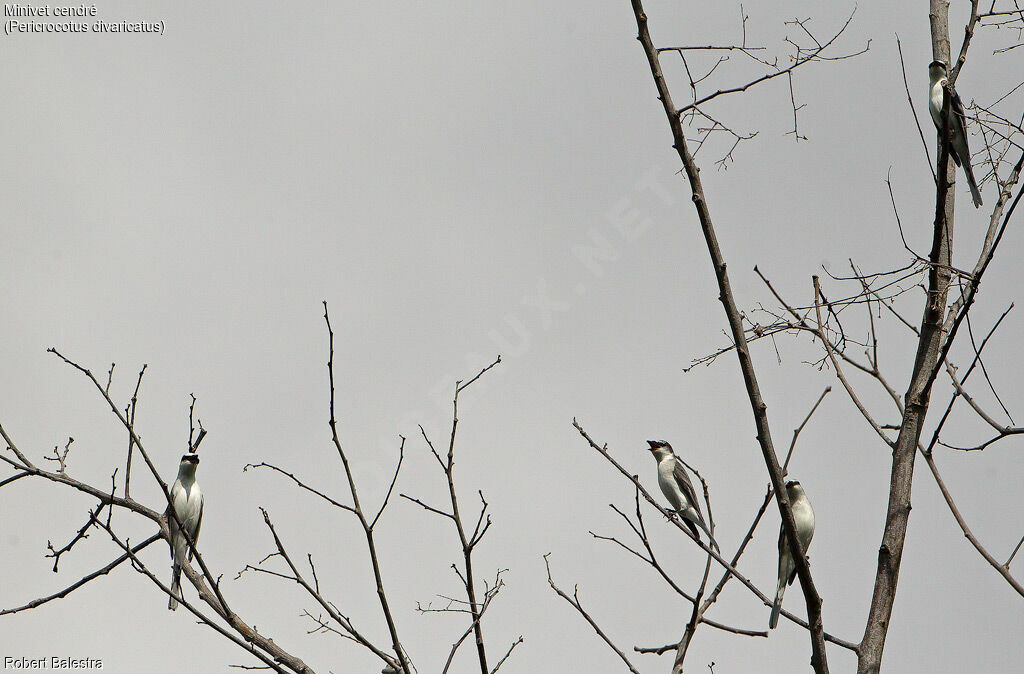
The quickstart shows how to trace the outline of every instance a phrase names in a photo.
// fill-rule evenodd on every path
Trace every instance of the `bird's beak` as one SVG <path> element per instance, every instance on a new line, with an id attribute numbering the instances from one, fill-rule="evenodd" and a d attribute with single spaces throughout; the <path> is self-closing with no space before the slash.
<path id="1" fill-rule="evenodd" d="M 647 441 L 649 445 L 649 450 L 653 451 L 654 450 L 658 448 L 657 444 L 653 441 Z"/>

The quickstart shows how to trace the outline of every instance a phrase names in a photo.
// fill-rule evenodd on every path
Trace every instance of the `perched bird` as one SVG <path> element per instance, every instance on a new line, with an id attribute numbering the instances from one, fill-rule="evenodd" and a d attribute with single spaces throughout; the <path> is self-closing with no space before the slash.
<path id="1" fill-rule="evenodd" d="M 716 550 L 721 550 L 704 522 L 696 493 L 683 465 L 675 455 L 669 442 L 648 440 L 649 448 L 658 463 L 658 480 L 660 488 L 671 505 L 671 509 L 678 513 L 696 538 L 699 538 L 698 527 L 706 533 L 712 545 Z"/>
<path id="2" fill-rule="evenodd" d="M 972 194 L 973 202 L 976 208 L 982 205 L 981 195 L 973 173 L 965 123 L 965 115 L 962 101 L 954 88 L 951 92 L 952 96 L 949 107 L 950 117 L 948 127 L 951 132 L 951 140 L 949 151 L 955 163 L 962 167 Z M 943 125 L 942 115 L 945 86 L 948 81 L 947 66 L 942 60 L 935 60 L 929 66 L 930 91 L 929 112 L 937 129 L 941 132 Z"/>
<path id="3" fill-rule="evenodd" d="M 787 493 L 795 521 L 797 537 L 805 554 L 813 536 L 815 523 L 813 510 L 799 481 L 789 481 L 786 485 Z M 774 629 L 777 625 L 784 593 L 787 585 L 792 583 L 796 575 L 796 565 L 790 551 L 784 527 L 780 527 L 779 550 L 778 583 L 776 598 L 770 615 L 769 628 Z"/>
<path id="4" fill-rule="evenodd" d="M 194 453 L 186 453 L 181 459 L 177 478 L 171 489 L 171 502 L 180 523 L 195 545 L 199 536 L 203 507 L 203 496 L 195 476 L 200 457 Z M 166 514 L 169 529 L 172 564 L 172 573 L 171 596 L 168 606 L 169 610 L 176 610 L 178 603 L 178 597 L 182 597 L 180 586 L 181 565 L 185 558 L 185 554 L 189 547 L 185 537 L 171 513 L 169 505 Z M 193 557 L 189 552 L 189 561 Z"/>

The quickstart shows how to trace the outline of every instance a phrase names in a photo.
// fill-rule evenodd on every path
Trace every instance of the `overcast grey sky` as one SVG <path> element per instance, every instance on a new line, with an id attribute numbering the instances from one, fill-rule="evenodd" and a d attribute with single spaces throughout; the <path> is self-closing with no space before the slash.
<path id="1" fill-rule="evenodd" d="M 492 658 L 522 633 L 525 641 L 502 671 L 617 673 L 622 665 L 545 582 L 542 554 L 622 647 L 666 644 L 680 637 L 690 607 L 670 596 L 651 570 L 587 533 L 628 533 L 607 504 L 632 505 L 631 488 L 570 426 L 574 417 L 656 492 L 646 438 L 666 438 L 711 481 L 718 540 L 727 552 L 738 544 L 763 496 L 767 479 L 734 357 L 684 375 L 689 360 L 725 344 L 725 323 L 707 254 L 626 0 L 561 2 L 349 3 L 97 3 L 98 20 L 164 20 L 164 35 L 6 35 L 1 38 L 0 421 L 23 450 L 37 457 L 73 435 L 70 472 L 101 485 L 124 459 L 125 435 L 86 380 L 44 351 L 52 345 L 99 372 L 117 362 L 112 392 L 123 405 L 146 362 L 137 428 L 165 476 L 172 478 L 186 441 L 189 393 L 208 432 L 198 476 L 207 497 L 201 548 L 239 614 L 320 672 L 377 672 L 381 665 L 349 641 L 307 633 L 299 612 L 312 607 L 292 584 L 234 573 L 273 550 L 257 506 L 265 506 L 293 551 L 313 553 L 326 594 L 376 640 L 386 644 L 360 530 L 351 517 L 322 508 L 275 475 L 240 471 L 261 459 L 289 467 L 321 488 L 343 496 L 343 474 L 329 442 L 324 298 L 336 329 L 339 425 L 367 502 L 377 503 L 386 490 L 401 433 L 410 437 L 399 490 L 439 504 L 445 483 L 415 428 L 421 422 L 437 441 L 448 431 L 451 387 L 502 354 L 502 365 L 463 395 L 456 477 L 465 501 L 482 488 L 495 521 L 476 562 L 481 578 L 507 567 L 506 587 L 484 621 Z M 796 303 L 810 300 L 810 275 L 855 261 L 872 270 L 906 263 L 884 181 L 889 170 L 910 244 L 928 250 L 934 193 L 903 87 L 893 33 L 900 35 L 919 115 L 925 115 L 929 39 L 926 3 L 861 3 L 839 51 L 871 50 L 853 60 L 808 66 L 794 79 L 804 142 L 794 143 L 789 92 L 783 78 L 708 109 L 739 130 L 760 132 L 720 171 L 711 147 L 697 155 L 738 300 L 745 309 L 770 299 L 751 270 L 756 263 Z M 907 546 L 884 664 L 892 672 L 1018 672 L 1024 603 L 963 539 L 924 465 L 919 465 Z M 856 642 L 864 629 L 885 510 L 891 457 L 837 387 L 803 435 L 790 473 L 804 483 L 819 521 L 810 555 L 828 632 Z M 172 613 L 150 583 L 126 567 L 41 610 L 0 618 L 0 656 L 102 657 L 107 672 L 181 673 L 181 644 L 203 672 L 253 660 L 182 611 Z M 437 670 L 464 621 L 414 612 L 415 603 L 457 592 L 457 540 L 448 526 L 408 502 L 395 501 L 379 527 L 383 572 L 406 646 L 423 674 Z M 97 532 L 51 573 L 45 542 L 64 543 L 82 523 L 92 500 L 25 479 L 0 491 L 0 607 L 52 592 L 115 557 L 114 545 Z M 966 519 L 997 558 L 1004 559 L 1024 530 L 1022 446 L 1012 438 L 980 454 L 936 454 Z M 805 338 L 787 338 L 752 349 L 778 448 L 833 376 L 803 363 L 821 355 Z M 807 633 L 785 620 L 767 641 L 700 629 L 687 660 L 694 672 L 793 672 L 811 657 Z M 740 32 L 739 4 L 650 2 L 652 32 L 659 45 L 735 42 Z M 748 7 L 747 41 L 784 53 L 785 20 L 812 16 L 822 35 L 842 24 L 854 4 L 788 3 Z M 981 34 L 957 86 L 965 100 L 992 101 L 1020 79 L 1020 52 L 991 57 L 1005 37 Z M 973 314 L 986 327 L 1020 294 L 1020 232 L 1009 230 Z M 1012 312 L 987 354 L 1010 412 L 1024 410 L 1018 353 L 1024 317 Z M 695 547 L 651 513 L 657 551 L 687 588 L 698 583 L 704 560 Z M 767 593 L 775 584 L 778 517 L 773 506 L 740 566 Z M 710 617 L 752 629 L 766 626 L 769 610 L 732 582 Z M 988 212 L 972 210 L 960 181 L 957 262 L 972 265 Z M 904 390 L 914 345 L 889 324 L 880 358 L 897 390 Z M 734 59 L 723 66 L 713 88 L 740 83 L 753 71 Z M 952 420 L 951 438 L 981 439 L 984 429 L 962 412 Z M 896 421 L 885 399 L 861 381 L 864 399 L 885 423 Z M 159 509 L 159 493 L 138 474 L 134 496 Z M 670 656 L 636 656 L 642 672 L 668 671 Z M 170 576 L 163 544 L 146 551 L 153 569 Z M 832 671 L 852 671 L 853 656 L 834 648 Z M 117 514 L 136 542 L 152 531 Z M 956 2 L 950 25 L 962 26 L 968 3 Z M 785 606 L 802 616 L 801 594 L 793 589 Z M 472 672 L 472 649 L 465 648 L 456 668 Z"/>

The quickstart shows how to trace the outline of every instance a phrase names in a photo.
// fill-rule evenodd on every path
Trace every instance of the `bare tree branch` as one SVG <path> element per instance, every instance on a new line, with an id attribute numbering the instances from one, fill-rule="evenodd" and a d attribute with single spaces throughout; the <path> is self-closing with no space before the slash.
<path id="1" fill-rule="evenodd" d="M 725 89 L 721 89 L 679 109 L 676 113 L 680 115 L 686 112 L 723 95 L 742 92 L 761 83 L 782 75 L 787 75 L 797 68 L 809 62 L 824 60 L 830 60 L 848 58 L 865 53 L 870 47 L 870 39 L 863 50 L 839 57 L 831 57 L 827 59 L 821 55 L 826 50 L 843 34 L 852 20 L 856 10 L 854 11 L 840 29 L 824 44 L 818 43 L 815 49 L 809 51 L 804 55 L 799 47 L 798 52 L 793 64 L 787 68 L 777 69 L 742 85 Z M 642 5 L 637 11 L 637 3 L 633 3 L 635 13 L 642 13 Z M 652 44 L 651 54 L 656 58 L 658 51 Z"/>
<path id="2" fill-rule="evenodd" d="M 614 651 L 627 667 L 632 674 L 639 674 L 638 670 L 634 667 L 623 651 L 616 646 L 600 627 L 597 623 L 581 605 L 578 598 L 578 593 L 575 589 L 571 597 L 559 588 L 554 582 L 551 575 L 549 559 L 550 553 L 543 555 L 547 571 L 548 581 L 553 591 L 576 609 L 580 614 L 591 626 L 602 640 Z"/>
<path id="3" fill-rule="evenodd" d="M 397 629 L 383 583 L 374 537 L 374 532 L 362 511 L 353 474 L 339 437 L 335 412 L 334 342 L 334 333 L 331 325 L 326 301 L 323 301 L 324 315 L 329 337 L 329 359 L 327 364 L 329 377 L 330 403 L 329 407 L 330 411 L 329 423 L 332 441 L 343 465 L 352 499 L 352 510 L 357 517 L 363 529 L 371 562 L 378 598 L 388 629 L 401 674 L 414 674 L 406 654 L 399 639 Z"/>
<path id="4" fill-rule="evenodd" d="M 452 421 L 446 460 L 442 460 L 422 426 L 420 430 L 428 446 L 441 465 L 446 479 L 451 509 L 450 513 L 429 506 L 418 499 L 401 494 L 405 498 L 420 505 L 425 509 L 449 519 L 455 526 L 462 549 L 464 575 L 461 575 L 467 598 L 466 604 L 472 618 L 470 628 L 453 646 L 444 670 L 446 673 L 458 648 L 469 632 L 473 631 L 481 674 L 491 674 L 487 663 L 486 646 L 483 636 L 481 620 L 484 610 L 500 587 L 500 576 L 491 591 L 485 594 L 484 603 L 478 602 L 473 567 L 472 551 L 490 525 L 490 517 L 486 513 L 487 503 L 480 492 L 482 507 L 473 532 L 468 535 L 462 520 L 454 477 L 456 436 L 458 425 L 458 402 L 460 393 L 501 362 L 500 354 L 494 361 L 465 383 L 460 380 L 455 383 L 452 405 Z M 486 524 L 480 526 L 486 516 Z"/>
<path id="5" fill-rule="evenodd" d="M 32 609 L 56 599 L 61 599 L 92 580 L 108 573 L 125 561 L 129 559 L 127 552 L 100 569 L 85 576 L 74 583 L 53 594 L 33 600 L 24 605 L 14 608 L 0 610 L 0 615 L 11 614 Z M 137 553 L 162 537 L 161 536 L 158 532 L 141 543 L 131 547 L 132 553 Z"/>
<path id="6" fill-rule="evenodd" d="M 719 297 L 725 309 L 755 421 L 758 441 L 774 488 L 784 527 L 793 557 L 797 562 L 797 569 L 808 610 L 812 648 L 812 665 L 817 674 L 827 674 L 828 668 L 824 642 L 821 611 L 821 599 L 813 583 L 811 573 L 796 536 L 796 526 L 786 492 L 783 487 L 781 470 L 772 442 L 766 411 L 767 407 L 761 396 L 737 306 L 731 288 L 724 258 L 720 248 L 706 201 L 698 169 L 689 151 L 679 118 L 680 111 L 676 109 L 660 66 L 659 59 L 648 29 L 647 18 L 640 0 L 631 0 L 638 29 L 638 38 L 644 49 L 673 137 L 675 147 L 683 164 L 690 186 L 694 203 L 719 285 Z M 830 45 L 844 31 L 849 19 L 842 29 L 830 40 L 802 61 L 797 61 L 791 69 L 814 58 Z M 735 89 L 740 92 L 767 77 Z"/>
<path id="7" fill-rule="evenodd" d="M 942 323 L 951 277 L 949 269 L 952 253 L 954 190 L 947 189 L 954 178 L 956 168 L 950 157 L 949 107 L 951 96 L 947 91 L 944 104 L 938 155 L 934 231 L 928 276 L 927 299 L 922 317 L 916 358 L 908 389 L 904 396 L 905 408 L 899 432 L 893 452 L 889 498 L 871 603 L 858 656 L 858 674 L 878 674 L 897 586 L 910 511 L 910 500 L 914 462 L 926 414 L 929 408 L 933 368 L 946 357 L 939 352 L 943 336 Z M 929 17 L 931 22 L 933 58 L 949 62 L 948 24 L 948 5 L 942 0 L 931 0 Z"/>

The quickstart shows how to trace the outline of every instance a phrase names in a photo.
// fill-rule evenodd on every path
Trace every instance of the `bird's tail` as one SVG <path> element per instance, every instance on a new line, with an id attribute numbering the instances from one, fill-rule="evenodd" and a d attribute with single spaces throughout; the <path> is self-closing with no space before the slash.
<path id="1" fill-rule="evenodd" d="M 977 208 L 983 205 L 981 195 L 973 173 L 971 165 L 969 161 L 965 161 L 962 165 L 972 196 L 974 206 Z"/>
<path id="2" fill-rule="evenodd" d="M 712 535 L 699 513 L 692 508 L 687 508 L 674 511 L 681 519 L 681 522 L 687 526 L 692 533 L 695 539 L 699 541 L 700 537 L 698 531 L 698 527 L 707 535 L 713 548 L 720 553 L 721 549 Z"/>
<path id="3" fill-rule="evenodd" d="M 786 578 L 784 576 L 780 578 L 775 601 L 772 608 L 769 621 L 769 629 L 775 629 L 777 625 L 779 617 L 784 594 L 786 586 Z"/>
<path id="4" fill-rule="evenodd" d="M 703 530 L 708 537 L 713 548 L 720 553 L 721 549 L 714 538 L 709 529 L 705 524 L 702 519 L 698 519 L 697 522 L 698 526 Z"/>
<path id="5" fill-rule="evenodd" d="M 172 568 L 172 582 L 170 590 L 171 594 L 168 605 L 168 610 L 176 610 L 178 603 L 177 597 L 181 595 L 180 584 L 181 567 L 175 563 Z"/>

